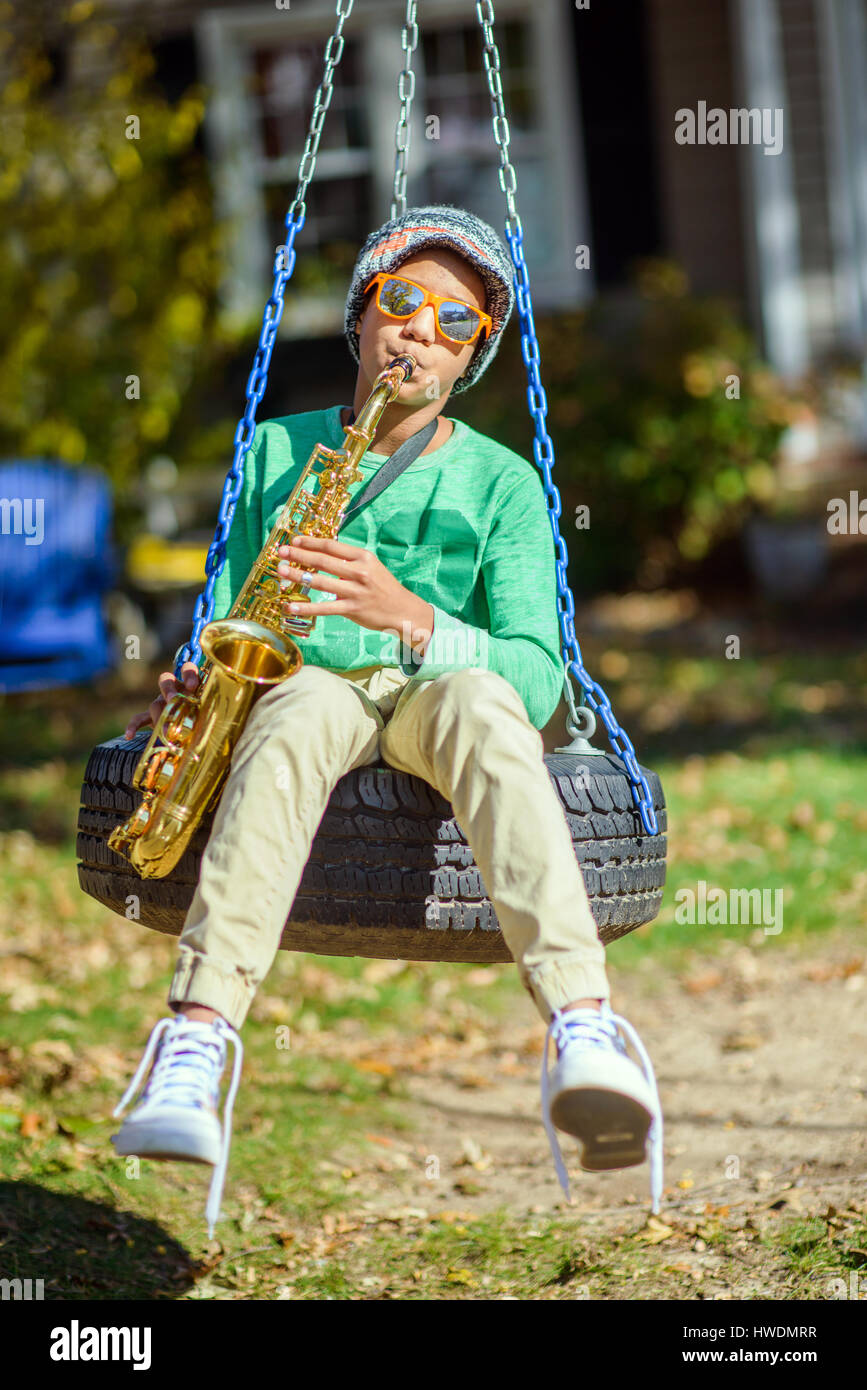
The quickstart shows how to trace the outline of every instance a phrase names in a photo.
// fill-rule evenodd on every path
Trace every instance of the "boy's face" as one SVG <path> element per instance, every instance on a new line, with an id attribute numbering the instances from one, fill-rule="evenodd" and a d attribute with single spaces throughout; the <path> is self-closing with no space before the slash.
<path id="1" fill-rule="evenodd" d="M 355 326 L 359 336 L 360 372 L 369 393 L 375 379 L 400 352 L 411 352 L 418 364 L 413 375 L 400 389 L 396 402 L 408 406 L 423 406 L 436 399 L 444 403 L 454 383 L 465 371 L 483 339 L 481 334 L 473 343 L 461 345 L 446 338 L 439 330 L 433 305 L 426 305 L 412 317 L 401 320 L 390 318 L 378 309 L 373 288 L 366 297 L 365 306 Z M 439 295 L 460 300 L 481 310 L 486 311 L 486 294 L 483 280 L 469 263 L 449 248 L 433 246 L 403 261 L 394 271 Z"/>

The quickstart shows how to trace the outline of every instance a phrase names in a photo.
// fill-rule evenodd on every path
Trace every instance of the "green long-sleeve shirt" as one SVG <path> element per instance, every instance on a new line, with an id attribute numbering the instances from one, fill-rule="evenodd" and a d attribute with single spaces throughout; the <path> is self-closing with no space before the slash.
<path id="1" fill-rule="evenodd" d="M 555 550 L 540 474 L 531 462 L 456 419 L 452 434 L 441 447 L 416 459 L 394 482 L 342 526 L 338 539 L 370 550 L 407 589 L 433 605 L 434 630 L 422 660 L 397 634 L 366 629 L 342 614 L 318 616 L 312 634 L 298 639 L 306 663 L 344 672 L 373 665 L 397 667 L 412 679 L 425 680 L 469 666 L 487 668 L 500 674 L 519 692 L 531 723 L 541 730 L 554 713 L 563 689 L 564 673 L 557 616 Z M 341 448 L 345 441 L 339 406 L 266 420 L 258 425 L 246 461 L 244 486 L 229 533 L 226 564 L 215 584 L 215 619 L 226 616 L 317 442 Z M 368 449 L 361 464 L 362 479 L 349 490 L 354 498 L 387 458 Z M 310 590 L 314 602 L 330 591 Z"/>

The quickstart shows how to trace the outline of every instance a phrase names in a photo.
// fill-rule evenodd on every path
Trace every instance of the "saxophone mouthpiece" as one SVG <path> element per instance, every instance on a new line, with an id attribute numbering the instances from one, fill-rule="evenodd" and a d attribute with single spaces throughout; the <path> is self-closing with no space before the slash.
<path id="1" fill-rule="evenodd" d="M 398 365 L 405 370 L 405 380 L 409 379 L 416 368 L 417 362 L 415 358 L 409 353 L 397 355 L 389 365 L 388 371 Z"/>

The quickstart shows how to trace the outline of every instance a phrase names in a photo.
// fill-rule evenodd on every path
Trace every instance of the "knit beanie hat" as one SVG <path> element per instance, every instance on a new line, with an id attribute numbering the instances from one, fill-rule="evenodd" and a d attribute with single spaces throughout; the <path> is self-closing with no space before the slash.
<path id="1" fill-rule="evenodd" d="M 433 205 L 413 208 L 401 216 L 388 221 L 368 236 L 357 258 L 345 307 L 345 333 L 350 350 L 356 362 L 360 363 L 359 338 L 354 326 L 364 307 L 364 288 L 379 271 L 395 272 L 404 261 L 428 246 L 439 245 L 451 248 L 471 264 L 484 282 L 486 293 L 486 310 L 493 320 L 492 333 L 480 344 L 477 340 L 475 353 L 464 373 L 451 388 L 452 396 L 467 389 L 479 378 L 497 353 L 501 336 L 514 304 L 511 258 L 507 248 L 493 227 L 466 210 L 452 205 Z"/>

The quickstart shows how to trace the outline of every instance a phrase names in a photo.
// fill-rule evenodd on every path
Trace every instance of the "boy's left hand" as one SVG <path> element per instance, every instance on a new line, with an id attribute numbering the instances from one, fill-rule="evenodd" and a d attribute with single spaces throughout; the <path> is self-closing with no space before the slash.
<path id="1" fill-rule="evenodd" d="M 293 544 L 278 547 L 281 561 L 277 571 L 285 580 L 301 582 L 302 571 L 308 570 L 315 576 L 312 587 L 337 594 L 335 601 L 302 603 L 293 611 L 307 615 L 343 614 L 365 628 L 376 630 L 392 629 L 401 634 L 407 622 L 412 627 L 411 638 L 422 628 L 429 637 L 433 624 L 433 612 L 430 605 L 402 585 L 373 553 L 359 546 L 328 538 L 298 537 Z M 287 602 L 284 606 L 288 614 L 292 611 Z"/>

